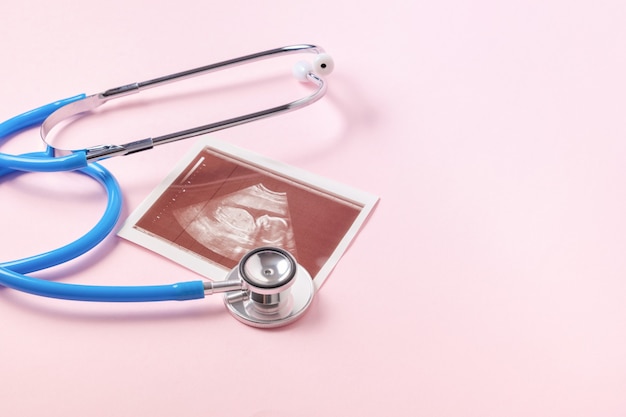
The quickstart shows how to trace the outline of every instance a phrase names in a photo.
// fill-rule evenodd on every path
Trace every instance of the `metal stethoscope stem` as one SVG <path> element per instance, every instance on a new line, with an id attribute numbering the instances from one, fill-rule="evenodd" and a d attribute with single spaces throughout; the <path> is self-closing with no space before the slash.
<path id="1" fill-rule="evenodd" d="M 56 156 L 69 155 L 76 150 L 55 149 L 48 139 L 53 129 L 65 120 L 81 113 L 92 111 L 111 100 L 138 93 L 142 91 L 191 78 L 282 55 L 288 55 L 307 52 L 318 54 L 314 66 L 306 66 L 302 68 L 294 68 L 294 74 L 302 81 L 310 82 L 316 86 L 316 90 L 307 96 L 291 102 L 251 113 L 152 138 L 146 138 L 120 145 L 107 144 L 94 146 L 84 149 L 87 161 L 95 161 L 115 156 L 121 156 L 152 148 L 156 146 L 210 133 L 295 110 L 313 103 L 320 99 L 326 92 L 326 84 L 321 76 L 330 73 L 333 68 L 332 58 L 324 52 L 322 48 L 314 45 L 302 44 L 268 50 L 173 74 L 109 89 L 101 93 L 91 95 L 64 106 L 50 115 L 41 125 L 41 136 L 45 143 L 54 148 Z"/>

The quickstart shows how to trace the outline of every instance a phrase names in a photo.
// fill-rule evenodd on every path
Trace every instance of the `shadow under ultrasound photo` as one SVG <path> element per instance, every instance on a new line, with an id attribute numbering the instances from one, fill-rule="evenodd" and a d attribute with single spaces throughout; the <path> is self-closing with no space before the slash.
<path id="1" fill-rule="evenodd" d="M 163 188 L 132 226 L 134 231 L 148 235 L 182 251 L 227 269 L 234 267 L 245 253 L 257 247 L 266 246 L 280 247 L 292 253 L 301 264 L 315 277 L 350 231 L 366 205 L 299 180 L 288 175 L 275 172 L 248 160 L 242 159 L 206 145 L 183 168 L 171 182 Z"/>

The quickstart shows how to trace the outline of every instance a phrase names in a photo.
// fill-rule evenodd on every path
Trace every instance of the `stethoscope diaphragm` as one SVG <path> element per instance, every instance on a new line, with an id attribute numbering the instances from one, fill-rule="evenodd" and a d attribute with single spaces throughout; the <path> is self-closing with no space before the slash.
<path id="1" fill-rule="evenodd" d="M 311 276 L 302 266 L 297 264 L 293 256 L 286 251 L 278 248 L 263 247 L 253 250 L 244 256 L 237 267 L 233 268 L 227 277 L 227 281 L 241 280 L 244 284 L 244 289 L 226 292 L 224 296 L 224 302 L 229 311 L 236 319 L 245 324 L 256 327 L 267 328 L 283 326 L 292 322 L 301 317 L 312 302 L 315 292 L 315 288 Z"/>

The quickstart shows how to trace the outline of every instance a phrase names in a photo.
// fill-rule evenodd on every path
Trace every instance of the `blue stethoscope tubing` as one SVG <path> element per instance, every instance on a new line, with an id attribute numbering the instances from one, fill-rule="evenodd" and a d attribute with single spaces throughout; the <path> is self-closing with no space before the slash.
<path id="1" fill-rule="evenodd" d="M 19 155 L 13 155 L 0 153 L 0 178 L 20 172 L 38 172 L 75 171 L 86 175 L 101 184 L 107 192 L 107 203 L 104 214 L 94 227 L 81 237 L 66 245 L 50 251 L 22 259 L 0 263 L 0 285 L 20 291 L 40 296 L 70 300 L 105 302 L 137 302 L 199 299 L 205 296 L 203 281 L 198 280 L 165 285 L 141 286 L 104 286 L 71 284 L 44 280 L 25 275 L 61 264 L 81 256 L 95 247 L 111 233 L 116 225 L 122 209 L 122 193 L 117 181 L 110 171 L 96 163 L 88 163 L 83 152 L 76 152 L 64 157 L 54 157 L 52 148 L 48 147 L 46 151 Z M 17 116 L 0 124 L 0 140 L 4 140 L 21 131 L 40 125 L 48 116 L 59 108 L 75 101 L 83 99 L 86 95 L 82 94 L 45 105 Z"/>

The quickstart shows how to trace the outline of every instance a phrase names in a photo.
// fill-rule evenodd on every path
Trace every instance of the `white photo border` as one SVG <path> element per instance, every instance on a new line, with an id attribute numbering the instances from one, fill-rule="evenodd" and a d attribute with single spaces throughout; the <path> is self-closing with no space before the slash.
<path id="1" fill-rule="evenodd" d="M 252 152 L 209 137 L 205 137 L 197 141 L 171 172 L 128 217 L 118 232 L 118 236 L 148 249 L 187 268 L 212 281 L 220 281 L 225 279 L 230 269 L 207 260 L 161 238 L 152 235 L 136 227 L 139 221 L 161 196 L 188 167 L 191 162 L 206 148 L 235 160 L 289 181 L 295 181 L 329 196 L 335 196 L 362 207 L 359 213 L 319 271 L 313 278 L 317 290 L 321 287 L 362 227 L 379 200 L 376 196 L 312 173 L 268 158 Z"/>

